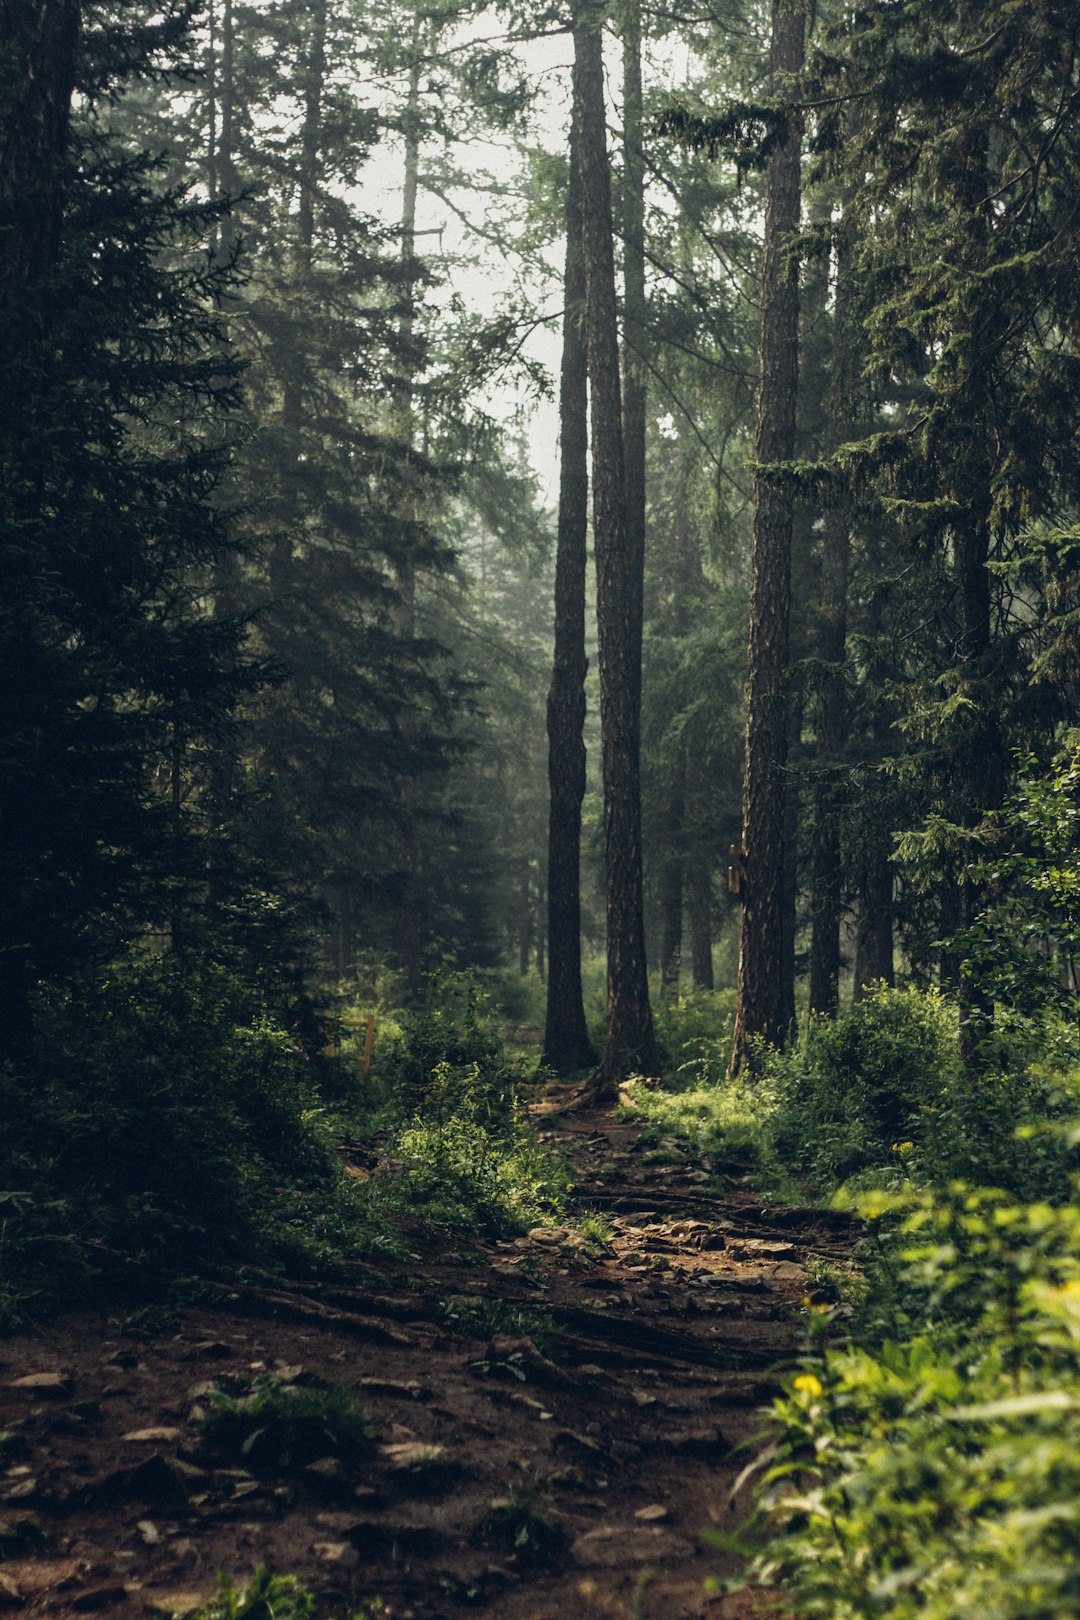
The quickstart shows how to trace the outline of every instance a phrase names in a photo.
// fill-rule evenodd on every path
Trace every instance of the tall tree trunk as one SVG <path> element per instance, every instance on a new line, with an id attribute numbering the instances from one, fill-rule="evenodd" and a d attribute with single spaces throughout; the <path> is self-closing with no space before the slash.
<path id="1" fill-rule="evenodd" d="M 207 154 L 207 186 L 210 196 L 235 199 L 239 191 L 236 152 L 235 18 L 233 0 L 222 0 L 219 36 L 215 5 L 208 6 L 209 37 L 207 78 L 209 138 Z M 228 733 L 217 739 L 209 762 L 210 780 L 209 806 L 215 823 L 215 837 L 210 849 L 207 874 L 207 901 L 211 910 L 224 902 L 235 884 L 232 836 L 243 779 L 237 736 Z M 251 605 L 239 556 L 230 548 L 214 559 L 212 567 L 213 617 L 219 621 L 232 619 Z M 212 246 L 215 263 L 227 263 L 235 251 L 239 233 L 235 214 L 232 210 L 215 223 Z"/>
<path id="2" fill-rule="evenodd" d="M 797 943 L 799 887 L 799 834 L 802 793 L 799 771 L 802 763 L 801 744 L 804 693 L 800 682 L 790 693 L 789 703 L 788 758 L 789 766 L 783 824 L 783 882 L 781 972 L 781 1018 L 785 1040 L 794 1032 L 796 1024 Z"/>
<path id="3" fill-rule="evenodd" d="M 581 809 L 586 786 L 586 752 L 583 736 L 586 673 L 585 614 L 588 508 L 588 403 L 584 257 L 578 124 L 575 119 L 571 131 L 560 406 L 560 483 L 555 582 L 554 660 L 547 704 L 549 815 L 547 899 L 548 965 L 546 1016 L 542 1061 L 562 1076 L 597 1062 L 588 1036 L 581 985 L 580 880 Z"/>
<path id="4" fill-rule="evenodd" d="M 690 855 L 687 864 L 688 909 L 691 935 L 691 947 L 692 981 L 695 989 L 714 990 L 715 984 L 712 951 L 712 876 L 708 859 L 700 849 Z"/>
<path id="5" fill-rule="evenodd" d="M 0 350 L 5 380 L 0 392 L 0 464 L 22 461 L 21 446 L 36 429 L 38 393 L 49 370 L 49 276 L 58 256 L 63 219 L 64 170 L 81 19 L 80 0 L 0 0 Z M 33 915 L 34 901 L 29 883 L 21 892 L 4 894 L 0 936 L 0 1061 L 25 1062 L 33 1032 L 31 999 L 36 973 L 23 920 Z M 19 794 L 18 784 L 8 784 L 0 810 L 0 834 L 20 817 L 19 806 L 6 803 L 6 794 Z M 17 693 L 6 696 L 14 726 L 19 726 Z"/>
<path id="6" fill-rule="evenodd" d="M 953 561 L 958 621 L 957 666 L 964 686 L 973 700 L 954 768 L 959 822 L 973 828 L 985 812 L 999 807 L 1005 791 L 1006 765 L 999 721 L 981 688 L 992 637 L 990 580 L 991 514 L 996 432 L 990 401 L 994 394 L 994 361 L 997 338 L 1006 314 L 991 311 L 989 321 L 965 335 L 971 379 L 969 420 L 956 424 L 964 440 L 964 454 L 955 458 L 953 492 L 960 515 L 952 527 Z M 988 254 L 989 217 L 989 162 L 986 135 L 962 136 L 956 153 L 958 197 L 970 226 L 973 267 L 981 268 Z M 973 1076 L 980 1066 L 979 1047 L 993 1024 L 994 998 L 961 972 L 959 981 L 960 1047 L 966 1068 Z M 967 874 L 959 877 L 959 925 L 962 932 L 973 927 L 984 902 L 983 888 Z"/>
<path id="7" fill-rule="evenodd" d="M 310 15 L 310 29 L 305 67 L 304 104 L 298 183 L 296 248 L 300 276 L 306 278 L 312 267 L 315 231 L 315 216 L 323 111 L 322 107 L 326 69 L 327 0 L 314 0 Z M 297 365 L 301 359 L 298 355 L 288 371 L 283 394 L 282 421 L 291 441 L 295 441 L 298 455 L 303 411 L 303 390 Z"/>
<path id="8" fill-rule="evenodd" d="M 575 116 L 579 122 L 587 296 L 587 324 L 592 423 L 592 463 L 603 769 L 607 934 L 607 1045 L 598 1076 L 600 1088 L 613 1092 L 615 1081 L 633 1072 L 652 1072 L 657 1064 L 647 979 L 643 917 L 640 782 L 640 631 L 643 582 L 627 544 L 625 482 L 609 167 L 606 143 L 602 53 L 602 13 L 592 4 L 582 6 L 575 19 Z"/>
<path id="9" fill-rule="evenodd" d="M 63 212 L 63 173 L 81 19 L 81 0 L 0 0 L 0 222 L 0 317 L 4 339 L 5 367 L 40 337 L 46 317 L 46 280 L 58 252 Z M 7 389 L 8 403 L 23 411 L 25 399 L 11 400 Z"/>
<path id="10" fill-rule="evenodd" d="M 407 990 L 414 992 L 419 988 L 423 966 L 423 938 L 419 905 L 421 853 L 418 845 L 414 797 L 406 787 L 404 791 L 398 839 L 398 859 L 403 879 L 402 899 L 394 924 L 394 948 Z M 401 258 L 409 266 L 415 261 L 417 200 L 419 185 L 420 137 L 420 93 L 422 62 L 423 21 L 418 14 L 413 27 L 412 56 L 404 120 L 404 173 L 401 225 Z M 397 407 L 400 437 L 409 452 L 415 447 L 416 429 L 414 406 L 415 389 L 407 349 L 416 327 L 413 309 L 414 285 L 406 286 L 406 309 L 399 326 L 406 345 L 405 372 L 398 390 Z M 416 637 L 416 567 L 412 552 L 406 548 L 395 563 L 397 591 L 396 624 L 399 636 L 408 644 Z M 412 491 L 406 496 L 404 518 L 416 520 L 418 504 Z"/>
<path id="11" fill-rule="evenodd" d="M 622 202 L 624 305 L 622 359 L 622 410 L 626 504 L 626 551 L 633 594 L 631 601 L 631 672 L 635 682 L 633 704 L 640 713 L 646 520 L 646 430 L 648 345 L 644 221 L 643 99 L 641 55 L 641 0 L 626 0 L 622 23 L 623 105 L 623 169 Z"/>
<path id="12" fill-rule="evenodd" d="M 528 975 L 532 951 L 533 937 L 532 887 L 532 863 L 530 857 L 526 855 L 520 858 L 518 865 L 518 975 L 523 978 Z"/>
<path id="13" fill-rule="evenodd" d="M 683 847 L 686 811 L 686 767 L 684 751 L 680 745 L 669 793 L 666 831 L 669 843 L 662 858 L 659 877 L 661 937 L 660 964 L 661 995 L 665 1000 L 672 1001 L 678 998 L 682 960 L 685 861 Z"/>
<path id="14" fill-rule="evenodd" d="M 847 739 L 847 694 L 845 674 L 848 582 L 850 555 L 850 501 L 842 494 L 831 501 L 824 514 L 820 595 L 819 654 L 823 668 L 818 697 L 816 772 L 813 803 L 812 924 L 810 971 L 810 1011 L 831 1016 L 837 1011 L 841 959 L 840 938 L 843 893 L 840 820 L 844 799 L 841 759 Z M 857 236 L 850 192 L 846 197 L 837 237 L 828 446 L 832 452 L 850 437 L 855 416 L 857 371 L 850 291 L 851 266 Z"/>
<path id="15" fill-rule="evenodd" d="M 790 485 L 755 477 L 743 820 L 743 874 L 738 1001 L 731 1071 L 736 1074 L 752 1062 L 756 1040 L 779 1046 L 785 1038 L 782 965 L 783 923 L 784 825 L 788 728 L 787 697 L 793 497 Z M 789 250 L 800 212 L 800 127 L 793 114 L 787 135 L 770 156 L 767 173 L 762 292 L 760 379 L 754 461 L 765 464 L 789 460 L 794 452 L 798 366 L 798 268 Z M 771 78 L 798 72 L 803 62 L 805 18 L 799 0 L 772 0 Z"/>
<path id="16" fill-rule="evenodd" d="M 893 871 L 887 841 L 883 836 L 867 858 L 867 869 L 857 917 L 853 997 L 856 1002 L 864 999 L 867 989 L 875 983 L 894 984 L 894 964 Z"/>

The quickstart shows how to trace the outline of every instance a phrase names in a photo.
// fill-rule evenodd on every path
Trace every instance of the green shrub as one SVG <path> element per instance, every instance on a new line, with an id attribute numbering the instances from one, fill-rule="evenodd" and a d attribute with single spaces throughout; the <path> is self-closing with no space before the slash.
<path id="1" fill-rule="evenodd" d="M 0 1112 L 6 1127 L 0 1147 L 0 1188 L 6 1196 L 0 1214 L 0 1292 L 7 1290 L 9 1315 L 19 1295 L 61 1296 L 104 1271 L 131 1276 L 130 1261 L 146 1261 L 145 1274 L 189 1263 L 193 1258 L 264 1248 L 273 1238 L 275 1206 L 285 1188 L 328 1195 L 340 1184 L 340 1168 L 320 1116 L 307 1062 L 289 1035 L 271 1026 L 257 1003 L 225 971 L 168 958 L 127 961 L 41 997 L 34 1053 L 27 1072 L 0 1071 Z"/>
<path id="2" fill-rule="evenodd" d="M 766 1080 L 754 1083 L 720 1077 L 689 1089 L 672 1090 L 643 1081 L 635 1081 L 623 1091 L 620 1112 L 643 1119 L 656 1133 L 686 1138 L 698 1152 L 753 1167 L 761 1165 L 769 1119 L 774 1104 L 771 1086 Z"/>
<path id="3" fill-rule="evenodd" d="M 541 1223 L 563 1210 L 569 1177 L 562 1160 L 539 1145 L 521 1124 L 519 1094 L 524 1076 L 506 1057 L 485 994 L 468 975 L 433 975 L 423 1008 L 402 1016 L 402 1039 L 387 1062 L 403 1119 L 388 1146 L 387 1173 L 379 1178 L 373 1194 L 385 1205 L 465 1233 L 508 1233 Z"/>
<path id="4" fill-rule="evenodd" d="M 238 1589 L 227 1576 L 220 1576 L 218 1597 L 215 1601 L 200 1608 L 191 1616 L 191 1620 L 311 1620 L 315 1613 L 315 1599 L 295 1576 L 278 1576 L 263 1568 L 254 1575 L 246 1588 Z"/>
<path id="5" fill-rule="evenodd" d="M 388 1050 L 384 1050 L 379 1059 L 380 1072 L 396 1095 L 404 1113 L 424 1110 L 436 1071 L 468 1069 L 475 1065 L 488 1077 L 505 1070 L 500 1034 L 486 994 L 471 975 L 447 972 L 430 975 L 421 1007 L 400 1014 L 401 1038 Z"/>
<path id="6" fill-rule="evenodd" d="M 453 1114 L 432 1122 L 417 1119 L 399 1133 L 392 1150 L 393 1171 L 385 1196 L 402 1208 L 434 1224 L 467 1234 L 502 1235 L 519 1232 L 552 1219 L 564 1210 L 570 1177 L 564 1162 L 520 1130 L 497 1133 L 469 1117 Z"/>
<path id="7" fill-rule="evenodd" d="M 919 1139 L 926 1116 L 955 1090 L 960 1074 L 954 1011 L 936 992 L 881 987 L 831 1020 L 813 1019 L 791 1051 L 771 1057 L 767 1070 L 777 1099 L 769 1130 L 774 1152 L 782 1164 L 828 1188 L 868 1168 L 890 1166 L 896 1143 Z"/>
<path id="8" fill-rule="evenodd" d="M 726 1076 L 731 1057 L 736 1009 L 736 992 L 731 988 L 711 991 L 697 989 L 684 991 L 673 1001 L 657 1000 L 655 1015 L 656 1035 L 664 1056 L 664 1081 L 669 1089 L 694 1089 L 717 1085 Z"/>
<path id="9" fill-rule="evenodd" d="M 1061 1620 L 1080 1611 L 1080 1250 L 1080 1206 L 1015 1203 L 1000 1191 L 974 1192 L 958 1184 L 944 1197 L 921 1193 L 893 1241 L 893 1336 L 874 1349 L 827 1347 L 826 1336 L 774 1408 L 774 1449 L 767 1461 L 760 1509 L 769 1538 L 752 1571 L 756 1582 L 781 1589 L 798 1615 L 857 1620 Z"/>
<path id="10" fill-rule="evenodd" d="M 344 1386 L 313 1386 L 283 1383 L 271 1376 L 256 1380 L 249 1392 L 237 1397 L 219 1390 L 209 1392 L 203 1427 L 205 1446 L 215 1454 L 257 1473 L 296 1470 L 324 1456 L 364 1456 L 370 1451 L 373 1425 L 369 1414 L 354 1390 Z"/>

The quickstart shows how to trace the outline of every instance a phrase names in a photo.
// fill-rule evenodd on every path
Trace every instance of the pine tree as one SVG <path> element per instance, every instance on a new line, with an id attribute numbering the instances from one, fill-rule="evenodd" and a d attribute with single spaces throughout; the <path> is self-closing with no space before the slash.
<path id="1" fill-rule="evenodd" d="M 550 805 L 547 880 L 549 973 L 542 1060 L 559 1074 L 568 1074 L 596 1062 L 585 1021 L 581 979 L 580 857 L 582 803 L 586 786 L 586 753 L 583 738 L 586 669 L 585 616 L 588 508 L 588 411 L 583 222 L 579 153 L 572 139 L 567 194 L 562 368 L 560 383 L 560 483 L 555 585 L 554 659 L 547 709 Z M 575 121 L 571 135 L 579 133 L 580 123 Z"/>
<path id="2" fill-rule="evenodd" d="M 229 274 L 208 263 L 212 211 L 163 185 L 153 158 L 127 155 L 108 132 L 110 98 L 119 88 L 112 64 L 159 72 L 177 59 L 182 31 L 175 17 L 135 34 L 104 24 L 86 32 L 72 72 L 76 11 L 43 6 L 16 44 L 17 84 L 5 80 L 2 139 L 12 159 L 6 195 L 3 322 L 8 363 L 0 451 L 5 471 L 0 520 L 4 556 L 2 789 L 0 873 L 5 895 L 0 950 L 5 1051 L 16 1056 L 27 1041 L 31 985 L 107 954 L 147 926 L 166 924 L 199 895 L 206 856 L 196 810 L 162 787 L 180 750 L 204 746 L 223 727 L 247 677 L 238 656 L 239 626 L 204 613 L 201 588 L 214 561 L 231 542 L 212 498 L 229 455 L 228 416 L 236 403 L 235 374 L 221 356 L 221 324 L 212 307 Z M 81 107 L 67 129 L 73 82 L 81 91 Z M 26 74 L 39 111 L 29 117 Z M 8 24 L 29 14 L 8 8 Z"/>
<path id="3" fill-rule="evenodd" d="M 742 853 L 742 907 L 738 1001 L 732 1067 L 735 1074 L 752 1062 L 756 1040 L 781 1045 L 788 1032 L 784 1020 L 783 933 L 784 819 L 788 741 L 788 685 L 792 500 L 791 484 L 756 473 L 749 644 L 746 751 Z M 768 161 L 761 322 L 760 384 L 754 461 L 761 467 L 790 460 L 793 454 L 798 363 L 798 271 L 790 241 L 799 224 L 801 137 L 794 115 Z M 805 21 L 801 10 L 783 0 L 773 0 L 771 66 L 774 81 L 797 73 L 802 65 Z"/>
<path id="4" fill-rule="evenodd" d="M 612 1091 L 614 1081 L 633 1072 L 651 1072 L 657 1064 L 645 961 L 640 803 L 640 637 L 642 584 L 639 559 L 630 553 L 626 522 L 626 496 L 610 188 L 604 114 L 601 15 L 594 8 L 582 7 L 575 17 L 575 117 L 579 125 L 592 438 L 592 472 L 603 765 L 608 977 L 606 1046 L 599 1073 L 602 1092 Z"/>

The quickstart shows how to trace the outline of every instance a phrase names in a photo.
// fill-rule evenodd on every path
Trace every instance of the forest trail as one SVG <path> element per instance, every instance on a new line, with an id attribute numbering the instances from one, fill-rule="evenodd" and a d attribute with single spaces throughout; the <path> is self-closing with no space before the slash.
<path id="1" fill-rule="evenodd" d="M 709 1596 L 702 1582 L 725 1567 L 707 1532 L 731 1529 L 746 1506 L 730 1495 L 779 1368 L 799 1352 L 808 1261 L 847 1255 L 856 1235 L 847 1218 L 829 1210 L 764 1208 L 742 1184 L 672 1143 L 647 1156 L 635 1126 L 604 1113 L 546 1114 L 540 1104 L 536 1127 L 574 1161 L 579 1207 L 604 1212 L 615 1235 L 604 1251 L 567 1229 L 538 1229 L 526 1237 L 445 1251 L 428 1234 L 408 1233 L 409 1261 L 354 1265 L 339 1281 L 299 1281 L 257 1276 L 172 1312 L 66 1319 L 0 1345 L 0 1609 L 29 1616 L 186 1614 L 214 1595 L 218 1570 L 241 1583 L 260 1565 L 295 1574 L 350 1615 L 442 1620 L 474 1612 L 496 1620 L 567 1620 L 595 1615 L 650 1620 L 745 1620 L 756 1611 L 746 1598 Z M 320 1436 L 282 1441 L 269 1417 L 241 1456 L 210 1448 L 199 1424 L 213 1388 L 239 1396 L 268 1374 L 290 1389 L 357 1385 L 375 1421 L 372 1445 L 352 1450 Z"/>

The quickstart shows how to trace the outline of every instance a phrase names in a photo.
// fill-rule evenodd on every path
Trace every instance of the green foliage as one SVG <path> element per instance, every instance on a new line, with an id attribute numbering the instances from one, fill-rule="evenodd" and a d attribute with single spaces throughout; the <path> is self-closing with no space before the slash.
<path id="1" fill-rule="evenodd" d="M 392 1089 L 403 1121 L 388 1148 L 389 1174 L 380 1181 L 376 1196 L 390 1204 L 463 1233 L 503 1233 L 523 1230 L 561 1212 L 570 1178 L 562 1161 L 538 1144 L 521 1123 L 519 1101 L 520 1072 L 505 1057 L 488 999 L 475 980 L 464 974 L 432 975 L 422 1008 L 402 1015 L 402 1037 L 382 1060 L 381 1072 Z"/>
<path id="2" fill-rule="evenodd" d="M 685 1138 L 701 1153 L 756 1167 L 767 1149 L 765 1130 L 774 1102 L 768 1081 L 755 1084 L 719 1077 L 711 1082 L 672 1092 L 644 1081 L 635 1081 L 623 1093 L 622 1109 L 649 1123 L 657 1133 Z"/>
<path id="3" fill-rule="evenodd" d="M 828 1188 L 868 1168 L 890 1165 L 894 1144 L 920 1136 L 924 1119 L 960 1081 L 953 1010 L 934 992 L 880 987 L 832 1020 L 812 1019 L 793 1049 L 770 1060 L 769 1075 L 776 1094 L 769 1134 L 782 1164 Z"/>
<path id="4" fill-rule="evenodd" d="M 589 1253 L 598 1256 L 610 1252 L 615 1232 L 611 1219 L 603 1211 L 591 1210 L 582 1214 L 576 1223 L 578 1232 L 583 1239 Z"/>
<path id="5" fill-rule="evenodd" d="M 658 1000 L 654 1016 L 657 1039 L 664 1055 L 665 1086 L 677 1090 L 716 1085 L 725 1075 L 730 1061 L 736 1009 L 736 991 L 729 988 L 717 990 L 687 989 L 674 1000 Z"/>
<path id="6" fill-rule="evenodd" d="M 831 1347 L 827 1330 L 774 1409 L 777 1442 L 764 1476 L 761 1511 L 770 1529 L 770 1544 L 754 1563 L 754 1580 L 782 1589 L 799 1614 L 838 1620 L 966 1620 L 1060 1620 L 1080 1603 L 1080 1570 L 1075 1559 L 1080 1510 L 1080 1207 L 1016 1203 L 998 1191 L 975 1191 L 957 1184 L 946 1195 L 920 1194 L 894 1240 L 895 1299 L 905 1301 L 896 1336 L 877 1341 L 877 1349 Z"/>
<path id="7" fill-rule="evenodd" d="M 396 1203 L 436 1225 L 452 1228 L 455 1232 L 506 1235 L 546 1222 L 563 1212 L 570 1176 L 564 1163 L 517 1127 L 497 1132 L 458 1113 L 433 1123 L 417 1119 L 400 1132 L 393 1149 L 393 1177 L 388 1196 Z"/>
<path id="8" fill-rule="evenodd" d="M 487 996 L 473 975 L 443 971 L 429 976 L 421 1005 L 400 1015 L 401 1038 L 380 1055 L 379 1072 L 403 1111 L 446 1117 L 460 1106 L 488 1124 L 507 1123 L 516 1108 L 516 1077 L 512 1068 L 504 1063 L 500 1034 Z"/>
<path id="9" fill-rule="evenodd" d="M 276 1211 L 287 1187 L 315 1202 L 338 1193 L 341 1176 L 318 1109 L 308 1063 L 289 1035 L 273 1026 L 255 999 L 224 971 L 171 958 L 129 960 L 40 996 L 37 1042 L 26 1071 L 0 1070 L 0 1105 L 7 1125 L 0 1147 L 2 1255 L 7 1289 L 58 1297 L 88 1285 L 104 1272 L 117 1282 L 245 1248 L 265 1251 L 302 1241 L 285 1208 L 280 1224 Z"/>
<path id="10" fill-rule="evenodd" d="M 1074 736 L 1046 770 L 1031 756 L 1021 757 L 1019 781 L 1003 807 L 984 818 L 968 873 L 988 901 L 973 925 L 948 943 L 962 954 L 964 975 L 989 997 L 1008 1008 L 1013 1016 L 1042 1022 L 1050 1013 L 1074 1014 L 1078 981 L 1077 951 L 1080 946 L 1080 744 Z"/>
<path id="11" fill-rule="evenodd" d="M 196 1610 L 191 1620 L 311 1620 L 315 1613 L 315 1599 L 295 1576 L 279 1576 L 264 1568 L 256 1572 L 248 1586 L 239 1590 L 226 1574 L 220 1577 L 218 1595 L 215 1601 Z"/>
<path id="12" fill-rule="evenodd" d="M 8 695 L 0 720 L 4 787 L 0 879 L 5 899 L 0 915 L 0 1051 L 19 1057 L 30 985 L 114 952 L 150 922 L 177 916 L 205 884 L 206 834 L 199 794 L 172 795 L 170 782 L 186 756 L 204 756 L 257 676 L 240 648 L 243 627 L 233 615 L 206 611 L 208 575 L 237 552 L 220 497 L 238 405 L 237 365 L 226 351 L 221 307 L 236 285 L 232 262 L 211 266 L 204 250 L 218 211 L 166 182 L 163 162 L 145 152 L 126 154 L 102 127 L 98 114 L 122 92 L 114 76 L 101 83 L 102 59 L 130 74 L 160 72 L 154 49 L 171 31 L 162 21 L 142 33 L 125 19 L 109 28 L 97 12 L 87 22 L 68 152 L 62 156 L 64 213 L 57 258 L 27 287 L 5 280 L 0 329 L 6 372 L 0 415 L 1 684 Z M 18 243 L 42 204 L 6 190 L 0 227 L 17 263 Z M 30 121 L 7 102 L 4 142 L 29 140 Z"/>
<path id="13" fill-rule="evenodd" d="M 362 1456 L 369 1451 L 373 1430 L 371 1418 L 356 1393 L 348 1387 L 282 1383 L 272 1375 L 255 1381 L 248 1393 L 235 1396 L 216 1389 L 207 1394 L 207 1411 L 203 1421 L 204 1441 L 210 1450 L 256 1473 L 274 1473 L 300 1468 L 324 1456 Z"/>
<path id="14" fill-rule="evenodd" d="M 536 1568 L 551 1564 L 559 1558 L 566 1546 L 566 1535 L 561 1525 L 535 1499 L 531 1490 L 511 1489 L 505 1497 L 493 1499 L 481 1528 L 481 1539 L 509 1554 L 519 1568 Z"/>

